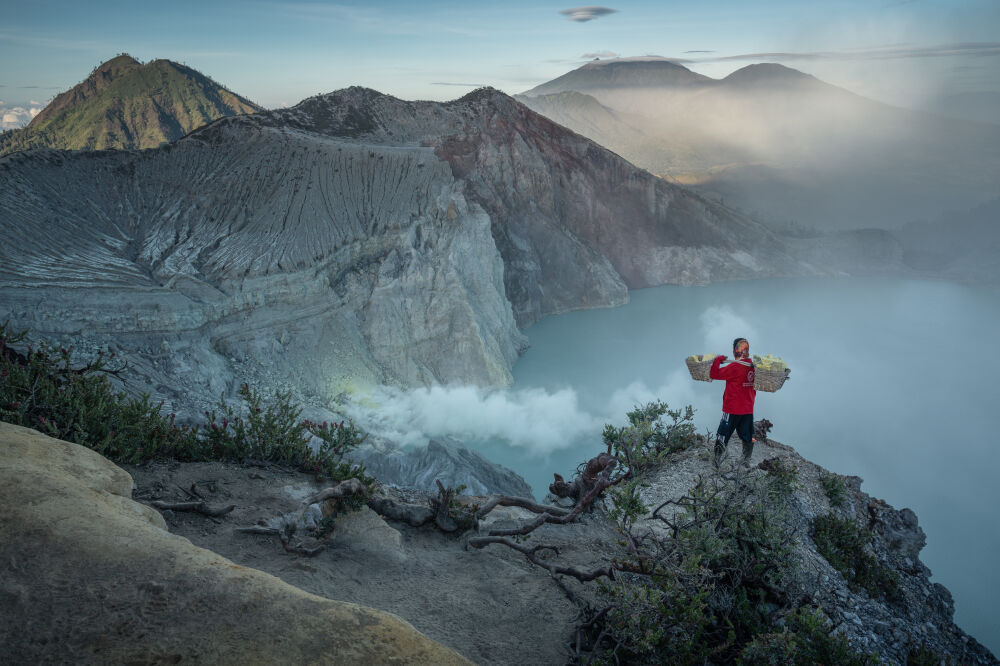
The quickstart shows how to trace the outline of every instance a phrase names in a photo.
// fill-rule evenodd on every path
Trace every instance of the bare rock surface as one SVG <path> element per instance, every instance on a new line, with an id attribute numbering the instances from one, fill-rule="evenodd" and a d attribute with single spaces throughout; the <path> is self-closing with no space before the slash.
<path id="1" fill-rule="evenodd" d="M 456 653 L 425 637 L 398 617 L 351 603 L 335 602 L 303 591 L 267 574 L 239 565 L 167 531 L 165 521 L 155 510 L 131 500 L 132 480 L 128 474 L 89 449 L 50 438 L 35 431 L 0 422 L 0 535 L 0 606 L 0 641 L 6 663 L 217 663 L 221 664 L 382 663 L 470 663 Z"/>
<path id="2" fill-rule="evenodd" d="M 136 499 L 143 502 L 185 500 L 192 486 L 213 505 L 236 504 L 234 511 L 214 521 L 196 513 L 171 512 L 165 517 L 169 530 L 242 565 L 267 572 L 301 589 L 323 597 L 360 604 L 398 615 L 429 637 L 453 649 L 479 665 L 566 664 L 578 616 L 578 606 L 568 598 L 564 587 L 583 597 L 593 596 L 594 590 L 570 580 L 557 583 L 548 573 L 526 562 L 521 555 L 498 546 L 476 551 L 465 546 L 466 534 L 444 535 L 431 525 L 416 528 L 401 521 L 385 520 L 369 509 L 337 515 L 322 552 L 313 558 L 286 553 L 275 536 L 236 533 L 235 528 L 260 524 L 278 525 L 286 515 L 300 513 L 302 500 L 323 486 L 310 476 L 274 466 L 261 468 L 221 463 L 156 463 L 129 467 L 136 484 Z M 561 556 L 581 567 L 598 566 L 620 553 L 613 522 L 597 512 L 570 526 L 545 526 L 532 538 L 559 546 Z M 518 507 L 502 507 L 487 515 L 480 528 L 510 527 L 535 516 Z M 430 493 L 419 489 L 381 488 L 377 494 L 396 503 L 426 507 Z M 455 500 L 464 505 L 482 504 L 486 498 L 460 494 Z"/>
<path id="3" fill-rule="evenodd" d="M 0 197 L 0 228 L 6 241 L 0 250 L 0 289 L 5 317 L 39 335 L 74 336 L 89 348 L 111 347 L 132 363 L 135 381 L 177 402 L 233 389 L 234 376 L 258 376 L 268 385 L 290 382 L 300 393 L 328 398 L 356 387 L 381 383 L 416 385 L 454 381 L 504 386 L 523 342 L 503 293 L 503 265 L 490 234 L 490 220 L 479 207 L 467 204 L 449 170 L 428 149 L 361 146 L 292 130 L 261 129 L 218 140 L 186 139 L 164 150 L 70 154 L 45 151 L 6 158 Z M 197 374 L 170 395 L 171 378 L 193 374 Z"/>
<path id="4" fill-rule="evenodd" d="M 436 481 L 440 480 L 447 487 L 465 486 L 469 495 L 485 495 L 493 493 L 531 498 L 533 494 L 531 488 L 521 476 L 509 469 L 491 462 L 479 453 L 466 447 L 462 442 L 450 437 L 432 438 L 426 446 L 408 450 L 385 447 L 364 446 L 347 454 L 351 460 L 363 463 L 367 472 L 386 485 L 407 487 L 436 492 Z"/>

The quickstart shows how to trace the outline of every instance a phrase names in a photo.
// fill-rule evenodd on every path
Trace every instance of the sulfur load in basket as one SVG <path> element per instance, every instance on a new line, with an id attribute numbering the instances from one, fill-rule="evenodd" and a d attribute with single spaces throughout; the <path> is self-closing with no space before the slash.
<path id="1" fill-rule="evenodd" d="M 789 376 L 790 370 L 785 362 L 781 359 L 768 354 L 762 357 L 758 355 L 753 356 L 755 371 L 754 388 L 759 391 L 774 392 L 780 389 Z M 686 364 L 693 379 L 700 381 L 712 381 L 710 377 L 710 370 L 716 354 L 702 354 L 687 357 Z"/>
<path id="2" fill-rule="evenodd" d="M 782 359 L 769 354 L 762 357 L 757 355 L 753 356 L 755 372 L 754 388 L 759 391 L 774 392 L 780 389 L 789 376 L 790 370 L 787 365 Z"/>
<path id="3" fill-rule="evenodd" d="M 687 357 L 686 364 L 693 379 L 700 381 L 712 381 L 710 377 L 710 370 L 716 354 L 705 354 L 701 355 L 694 355 Z"/>

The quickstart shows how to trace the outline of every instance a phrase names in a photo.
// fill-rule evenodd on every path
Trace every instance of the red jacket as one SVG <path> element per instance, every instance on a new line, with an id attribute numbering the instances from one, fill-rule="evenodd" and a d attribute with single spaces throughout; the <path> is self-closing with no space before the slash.
<path id="1" fill-rule="evenodd" d="M 731 361 L 727 366 L 721 367 L 723 356 L 718 356 L 714 359 L 709 375 L 713 379 L 726 379 L 726 387 L 724 392 L 722 408 L 724 413 L 733 414 L 753 414 L 756 391 L 754 387 L 755 369 L 751 360 Z"/>

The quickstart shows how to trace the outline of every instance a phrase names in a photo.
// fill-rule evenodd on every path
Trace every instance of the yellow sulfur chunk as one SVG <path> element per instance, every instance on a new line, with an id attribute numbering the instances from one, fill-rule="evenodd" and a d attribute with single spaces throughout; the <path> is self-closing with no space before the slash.
<path id="1" fill-rule="evenodd" d="M 761 369 L 771 371 L 783 371 L 788 368 L 787 364 L 780 357 L 776 357 L 770 354 L 768 354 L 763 357 L 754 354 L 754 362 L 755 366 Z"/>

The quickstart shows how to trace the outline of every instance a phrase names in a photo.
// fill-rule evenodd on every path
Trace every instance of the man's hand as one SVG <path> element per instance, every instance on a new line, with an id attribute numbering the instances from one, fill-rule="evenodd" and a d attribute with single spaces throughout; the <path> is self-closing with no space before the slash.
<path id="1" fill-rule="evenodd" d="M 724 355 L 717 355 L 716 359 L 721 359 L 722 361 L 726 360 L 726 356 Z"/>

